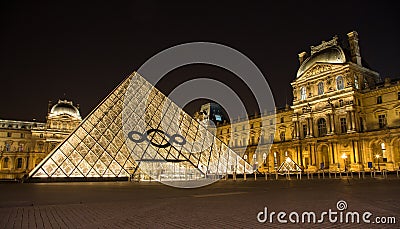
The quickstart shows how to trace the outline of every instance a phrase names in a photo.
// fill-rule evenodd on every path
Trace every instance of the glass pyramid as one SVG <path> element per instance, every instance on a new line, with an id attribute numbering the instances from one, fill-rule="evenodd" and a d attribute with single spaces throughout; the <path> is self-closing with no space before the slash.
<path id="1" fill-rule="evenodd" d="M 285 161 L 281 164 L 277 171 L 280 173 L 293 173 L 300 172 L 302 171 L 299 165 L 293 161 L 290 157 L 286 157 Z"/>
<path id="2" fill-rule="evenodd" d="M 30 172 L 29 177 L 33 178 L 64 177 L 127 177 L 134 174 L 160 181 L 169 185 L 184 187 L 196 187 L 208 184 L 217 180 L 226 174 L 251 172 L 251 166 L 198 122 L 192 118 L 158 90 L 137 73 L 133 73 L 125 80 L 98 105 L 70 135 L 58 146 L 35 168 Z"/>

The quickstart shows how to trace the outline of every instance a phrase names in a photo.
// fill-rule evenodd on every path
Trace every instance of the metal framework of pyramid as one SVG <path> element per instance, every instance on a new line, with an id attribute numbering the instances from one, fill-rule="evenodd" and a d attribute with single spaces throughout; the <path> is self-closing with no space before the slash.
<path id="1" fill-rule="evenodd" d="M 43 178 L 56 177 L 60 178 L 95 177 L 127 177 L 140 171 L 157 180 L 191 180 L 206 179 L 211 176 L 217 177 L 225 174 L 251 172 L 251 166 L 198 122 L 192 118 L 136 72 L 134 72 L 106 97 L 61 144 L 51 151 L 45 159 L 29 173 L 29 178 Z"/>
<path id="2" fill-rule="evenodd" d="M 277 171 L 280 173 L 289 173 L 300 172 L 302 171 L 299 165 L 293 161 L 290 157 L 287 157 L 285 161 L 281 164 Z"/>

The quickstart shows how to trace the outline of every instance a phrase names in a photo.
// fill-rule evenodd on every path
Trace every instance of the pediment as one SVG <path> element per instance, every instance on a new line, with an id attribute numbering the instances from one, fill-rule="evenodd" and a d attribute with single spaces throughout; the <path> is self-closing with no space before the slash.
<path id="1" fill-rule="evenodd" d="M 322 63 L 315 63 L 314 65 L 304 72 L 300 78 L 308 78 L 313 76 L 316 75 L 326 72 L 330 71 L 335 68 L 338 67 L 332 64 Z"/>

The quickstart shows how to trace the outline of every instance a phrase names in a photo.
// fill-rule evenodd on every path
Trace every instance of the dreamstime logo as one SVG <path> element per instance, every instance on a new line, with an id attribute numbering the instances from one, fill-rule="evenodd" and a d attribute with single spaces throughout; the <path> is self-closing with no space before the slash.
<path id="1" fill-rule="evenodd" d="M 241 79 L 252 92 L 260 111 L 274 111 L 275 105 L 272 93 L 267 81 L 259 69 L 248 57 L 236 50 L 224 45 L 206 42 L 193 42 L 179 45 L 169 48 L 155 55 L 145 62 L 137 71 L 142 76 L 154 87 L 166 74 L 180 67 L 193 64 L 204 64 L 216 66 L 231 72 Z M 138 144 L 148 143 L 157 152 L 161 148 L 175 147 L 191 154 L 200 153 L 208 147 L 213 147 L 214 143 L 198 138 L 198 142 L 189 141 L 181 130 L 181 126 L 175 124 L 183 115 L 179 112 L 172 114 L 168 113 L 171 105 L 167 103 L 162 103 L 155 109 L 162 112 L 162 116 L 173 116 L 172 120 L 168 118 L 162 118 L 156 128 L 146 121 L 142 122 L 132 117 L 132 109 L 135 109 L 135 115 L 139 117 L 151 117 L 147 108 L 155 96 L 151 91 L 141 98 L 139 103 L 132 104 L 132 99 L 138 94 L 139 82 L 133 80 L 125 93 L 122 119 L 124 134 L 131 142 Z M 205 76 L 199 76 L 198 78 L 182 83 L 173 89 L 168 98 L 181 108 L 197 99 L 208 99 L 217 103 L 227 112 L 229 120 L 247 114 L 245 105 L 236 92 L 223 83 Z M 197 187 L 207 185 L 217 180 L 211 179 L 200 184 L 191 183 L 182 185 L 182 182 L 172 183 L 164 179 L 164 181 L 155 177 L 151 177 L 166 184 L 178 187 Z M 264 126 L 260 127 L 262 136 L 268 136 L 276 131 L 274 123 L 267 130 Z M 151 176 L 153 167 L 145 163 L 139 163 L 140 170 Z M 143 161 L 143 155 L 133 156 L 135 161 Z M 181 168 L 173 169 L 175 173 L 186 174 L 190 171 L 181 172 Z M 135 150 L 136 144 L 127 144 L 131 151 Z M 257 156 L 262 154 L 270 150 L 264 149 L 263 152 L 256 151 Z M 151 136 L 159 136 L 163 140 L 156 141 Z M 145 154 L 150 152 L 148 148 L 144 148 Z M 200 169 L 201 165 L 192 165 Z M 178 128 L 170 128 L 171 124 Z M 232 136 L 229 141 L 234 141 Z M 250 139 L 250 132 L 247 137 Z M 156 158 L 156 154 L 151 156 Z"/>
<path id="2" fill-rule="evenodd" d="M 396 217 L 392 216 L 381 216 L 371 217 L 374 215 L 368 211 L 363 212 L 353 211 L 347 211 L 348 206 L 346 201 L 340 199 L 336 204 L 337 211 L 334 209 L 328 209 L 328 211 L 323 211 L 319 213 L 312 211 L 305 211 L 300 213 L 293 211 L 288 213 L 284 211 L 277 212 L 273 211 L 269 212 L 267 207 L 264 207 L 264 210 L 259 212 L 257 215 L 257 221 L 261 223 L 273 223 L 275 222 L 284 224 L 289 223 L 322 223 L 326 222 L 331 223 L 352 223 L 383 224 L 396 224 Z"/>

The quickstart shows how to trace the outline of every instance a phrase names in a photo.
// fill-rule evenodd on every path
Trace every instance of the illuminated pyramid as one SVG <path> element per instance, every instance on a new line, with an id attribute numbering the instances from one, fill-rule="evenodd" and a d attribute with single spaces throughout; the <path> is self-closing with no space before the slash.
<path id="1" fill-rule="evenodd" d="M 281 164 L 277 171 L 280 173 L 288 173 L 300 172 L 302 171 L 299 165 L 293 161 L 290 157 L 286 157 L 285 161 Z"/>
<path id="2" fill-rule="evenodd" d="M 57 147 L 36 167 L 29 174 L 29 178 L 46 178 L 60 177 L 64 178 L 83 177 L 127 177 L 133 174 L 145 174 L 153 179 L 170 184 L 178 182 L 185 182 L 184 187 L 200 186 L 198 184 L 188 185 L 187 181 L 200 181 L 204 183 L 209 183 L 227 174 L 250 172 L 252 167 L 199 123 L 187 114 L 158 90 L 137 73 L 133 73 L 102 101 L 64 141 Z"/>

